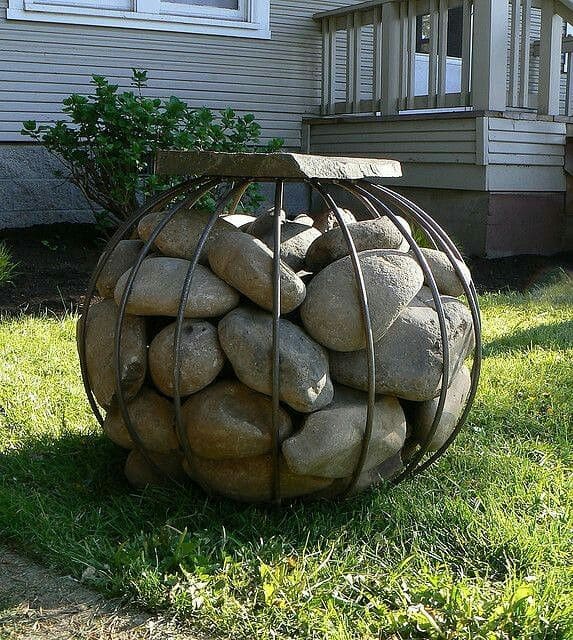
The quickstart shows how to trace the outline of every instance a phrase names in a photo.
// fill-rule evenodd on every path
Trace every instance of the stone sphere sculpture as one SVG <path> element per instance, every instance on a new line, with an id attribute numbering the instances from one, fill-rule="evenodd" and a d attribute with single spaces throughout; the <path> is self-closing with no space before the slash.
<path id="1" fill-rule="evenodd" d="M 481 351 L 479 306 L 468 269 L 449 237 L 424 211 L 396 192 L 368 181 L 398 174 L 399 164 L 391 161 L 337 159 L 289 154 L 225 154 L 194 152 L 165 152 L 158 158 L 159 173 L 196 176 L 153 199 L 121 227 L 108 244 L 93 275 L 77 330 L 82 376 L 90 403 L 107 437 L 128 451 L 124 474 L 134 486 L 190 479 L 211 493 L 243 501 L 272 502 L 306 496 L 314 498 L 347 495 L 385 481 L 398 482 L 425 469 L 445 452 L 465 421 L 478 385 Z M 274 182 L 275 207 L 257 217 L 235 213 L 247 188 L 255 182 Z M 297 181 L 309 185 L 322 213 L 286 216 L 285 184 Z M 208 194 L 218 201 L 213 212 L 200 208 Z M 345 209 L 336 203 L 344 195 Z"/>

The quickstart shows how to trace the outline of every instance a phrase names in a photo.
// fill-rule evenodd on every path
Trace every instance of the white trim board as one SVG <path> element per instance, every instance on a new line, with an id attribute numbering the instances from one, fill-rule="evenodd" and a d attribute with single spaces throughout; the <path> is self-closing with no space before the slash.
<path id="1" fill-rule="evenodd" d="M 126 0 L 109 0 L 106 8 L 88 7 L 86 2 L 75 0 L 63 0 L 59 3 L 51 2 L 36 2 L 32 0 L 9 0 L 6 16 L 8 20 L 18 20 L 124 28 L 181 32 L 264 39 L 270 39 L 270 0 L 239 0 L 239 9 L 218 8 L 201 5 L 192 6 L 158 0 L 133 0 L 133 9 L 126 8 Z"/>

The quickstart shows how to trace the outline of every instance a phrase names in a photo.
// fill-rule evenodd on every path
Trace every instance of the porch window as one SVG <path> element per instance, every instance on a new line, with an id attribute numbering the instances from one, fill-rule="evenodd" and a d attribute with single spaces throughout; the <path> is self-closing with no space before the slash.
<path id="1" fill-rule="evenodd" d="M 270 39 L 270 0 L 8 0 L 7 19 L 24 20 L 129 28 L 173 31 Z"/>

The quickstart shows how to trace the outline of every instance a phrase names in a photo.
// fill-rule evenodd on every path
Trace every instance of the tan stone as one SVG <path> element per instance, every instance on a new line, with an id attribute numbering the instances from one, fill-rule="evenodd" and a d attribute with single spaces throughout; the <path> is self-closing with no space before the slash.
<path id="1" fill-rule="evenodd" d="M 329 209 L 325 209 L 324 211 L 318 214 L 313 214 L 314 225 L 313 226 L 323 233 L 325 233 L 334 228 L 339 226 L 337 218 Z M 350 210 L 338 207 L 338 212 L 347 224 L 357 222 L 356 218 Z"/>
<path id="2" fill-rule="evenodd" d="M 143 247 L 143 242 L 136 240 L 121 240 L 112 252 L 103 267 L 96 284 L 99 294 L 105 298 L 113 298 L 115 287 L 120 277 L 128 270 L 134 266 Z"/>
<path id="3" fill-rule="evenodd" d="M 126 308 L 127 312 L 137 315 L 164 316 L 177 317 L 183 288 L 190 262 L 186 260 L 174 258 L 156 257 L 144 260 L 135 278 Z M 237 306 L 239 299 L 238 293 L 204 266 L 197 265 L 190 290 L 184 316 L 188 318 L 205 318 L 221 316 Z M 130 275 L 128 271 L 118 281 L 114 296 L 117 304 L 119 305 Z"/>
<path id="4" fill-rule="evenodd" d="M 434 309 L 422 305 L 417 301 L 402 312 L 381 340 L 375 344 L 376 393 L 392 395 L 409 400 L 420 401 L 430 400 L 438 395 L 441 384 L 443 357 L 438 316 Z M 450 353 L 450 378 L 456 374 L 475 344 L 471 314 L 465 305 L 455 298 L 444 298 L 444 304 Z M 356 389 L 368 390 L 368 371 L 366 350 L 349 353 L 330 352 L 330 369 L 333 380 Z"/>
<path id="5" fill-rule="evenodd" d="M 375 219 L 362 221 L 348 224 L 348 228 L 358 252 L 376 249 L 398 249 L 403 241 L 403 236 L 395 225 L 386 216 Z M 329 264 L 351 254 L 343 229 L 339 227 L 335 227 L 326 233 L 318 236 L 309 247 L 306 257 L 306 265 L 310 271 L 319 271 Z"/>
<path id="6" fill-rule="evenodd" d="M 221 371 L 225 362 L 225 355 L 220 346 L 216 327 L 206 321 L 192 320 L 187 320 L 182 323 L 180 350 L 180 396 L 186 396 L 195 393 L 209 385 Z M 149 368 L 155 386 L 165 395 L 174 396 L 174 347 L 176 323 L 172 323 L 160 332 L 151 343 L 149 350 Z"/>
<path id="7" fill-rule="evenodd" d="M 178 212 L 167 224 L 159 234 L 154 244 L 165 256 L 192 260 L 202 234 L 211 217 L 211 212 L 195 209 L 185 209 Z M 200 262 L 206 262 L 209 247 L 216 243 L 221 235 L 228 232 L 237 233 L 237 228 L 222 217 L 217 220 L 210 233 L 200 257 Z M 141 239 L 147 241 L 157 226 L 166 216 L 167 212 L 163 211 L 146 215 L 138 224 L 138 231 Z"/>
<path id="8" fill-rule="evenodd" d="M 285 220 L 281 226 L 281 259 L 296 272 L 305 268 L 305 258 L 309 248 L 315 240 L 321 236 L 321 233 L 315 228 L 304 223 Z M 270 229 L 260 235 L 252 234 L 259 238 L 269 249 L 274 250 L 274 231 L 271 224 Z"/>
<path id="9" fill-rule="evenodd" d="M 280 400 L 300 412 L 309 412 L 322 408 L 331 402 L 333 395 L 333 389 L 329 374 L 327 352 L 300 328 L 286 319 L 281 319 L 279 324 L 280 330 Z M 268 395 L 272 395 L 272 366 L 273 324 L 271 315 L 259 310 L 244 307 L 239 307 L 221 320 L 218 327 L 220 343 L 230 361 L 237 376 L 243 383 L 255 390 Z"/>
<path id="10" fill-rule="evenodd" d="M 230 380 L 216 383 L 191 397 L 183 406 L 183 416 L 187 431 L 189 444 L 194 454 L 205 458 L 219 459 L 257 456 L 271 453 L 273 424 L 272 419 L 272 401 L 266 396 L 256 392 L 239 382 Z M 281 408 L 279 414 L 279 443 L 292 433 L 291 419 L 286 411 Z"/>
<path id="11" fill-rule="evenodd" d="M 331 478 L 342 478 L 353 475 L 362 449 L 367 418 L 367 394 L 337 386 L 333 402 L 322 410 L 313 413 L 306 417 L 300 430 L 283 443 L 282 450 L 288 467 L 297 474 Z M 377 398 L 374 407 L 372 430 L 364 471 L 377 467 L 396 454 L 403 446 L 406 435 L 406 423 L 404 413 L 396 398 L 386 396 Z"/>
<path id="12" fill-rule="evenodd" d="M 174 408 L 171 402 L 151 389 L 143 388 L 137 396 L 126 405 L 132 425 L 146 451 L 163 452 L 171 451 L 179 448 L 179 443 L 175 431 L 175 425 Z M 105 416 L 103 428 L 107 436 L 114 442 L 120 446 L 130 449 L 136 447 L 126 426 L 121 411 L 115 402 Z"/>
<path id="13" fill-rule="evenodd" d="M 92 305 L 89 309 L 86 320 L 85 355 L 88 375 L 95 398 L 101 406 L 107 409 L 111 404 L 115 396 L 115 333 L 118 311 L 113 300 L 105 300 Z M 134 397 L 142 386 L 147 368 L 147 353 L 145 319 L 127 314 L 122 325 L 120 359 L 120 376 L 122 389 L 127 399 Z M 78 342 L 80 337 L 78 323 Z"/>
<path id="14" fill-rule="evenodd" d="M 442 415 L 428 450 L 432 452 L 441 448 L 453 432 L 464 409 L 469 395 L 471 384 L 471 376 L 468 368 L 464 365 L 454 377 L 448 389 Z M 410 421 L 414 436 L 418 442 L 423 443 L 429 435 L 437 410 L 439 399 L 435 398 L 428 401 L 414 405 Z"/>
<path id="15" fill-rule="evenodd" d="M 358 284 L 351 258 L 347 256 L 329 265 L 317 274 L 308 285 L 306 298 L 301 308 L 301 317 L 305 328 L 316 341 L 333 351 L 355 351 L 366 348 L 367 343 Z M 373 250 L 359 253 L 359 258 L 367 293 L 374 340 L 379 341 L 398 316 L 419 291 L 423 283 L 423 273 L 416 261 L 406 254 L 391 250 Z"/>
<path id="16" fill-rule="evenodd" d="M 433 275 L 438 289 L 441 294 L 457 297 L 464 295 L 463 285 L 446 253 L 440 251 L 427 248 L 422 248 L 421 250 Z M 471 281 L 471 274 L 467 266 L 461 260 L 455 261 L 463 276 L 465 281 L 468 285 Z M 426 279 L 424 284 L 429 285 L 428 280 Z"/>
<path id="17" fill-rule="evenodd" d="M 210 460 L 205 458 L 193 457 L 190 470 L 191 476 L 197 482 L 207 491 L 240 501 L 251 502 L 259 502 L 270 501 L 272 494 L 272 459 L 270 455 L 245 458 L 218 460 Z M 281 496 L 286 499 L 311 494 L 325 489 L 332 483 L 331 479 L 297 475 L 292 473 L 281 459 L 280 464 L 280 476 Z"/>
<path id="18" fill-rule="evenodd" d="M 212 269 L 220 278 L 239 291 L 264 309 L 271 311 L 273 307 L 273 252 L 261 241 L 249 235 L 240 232 L 233 235 L 223 235 L 216 244 L 212 245 L 209 251 L 209 262 Z M 305 285 L 289 266 L 281 261 L 280 275 L 281 297 L 280 295 L 282 313 L 288 313 L 294 310 L 303 302 L 306 292 Z"/>

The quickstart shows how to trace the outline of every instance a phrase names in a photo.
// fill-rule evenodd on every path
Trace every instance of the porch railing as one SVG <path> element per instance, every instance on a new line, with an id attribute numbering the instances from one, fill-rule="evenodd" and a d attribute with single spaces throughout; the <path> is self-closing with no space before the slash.
<path id="1" fill-rule="evenodd" d="M 539 114 L 558 115 L 560 110 L 561 54 L 563 18 L 573 23 L 573 2 L 569 0 L 376 0 L 314 15 L 323 27 L 322 111 L 323 115 L 370 113 L 386 115 L 421 109 L 467 108 L 476 110 L 537 109 Z M 457 8 L 461 13 L 461 47 L 456 56 L 448 55 L 448 23 L 450 10 Z M 535 10 L 540 18 L 537 49 L 533 48 L 532 15 Z M 426 52 L 419 52 L 420 19 L 424 22 Z M 568 55 L 569 81 L 573 78 L 573 57 Z M 565 104 L 573 103 L 573 79 Z M 536 76 L 532 82 L 532 68 Z"/>

